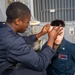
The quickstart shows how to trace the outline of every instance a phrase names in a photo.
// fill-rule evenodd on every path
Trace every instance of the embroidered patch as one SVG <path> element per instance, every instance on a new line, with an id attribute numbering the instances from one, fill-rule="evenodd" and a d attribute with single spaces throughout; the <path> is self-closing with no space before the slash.
<path id="1" fill-rule="evenodd" d="M 59 54 L 58 58 L 59 57 L 61 59 L 67 60 L 67 55 Z"/>

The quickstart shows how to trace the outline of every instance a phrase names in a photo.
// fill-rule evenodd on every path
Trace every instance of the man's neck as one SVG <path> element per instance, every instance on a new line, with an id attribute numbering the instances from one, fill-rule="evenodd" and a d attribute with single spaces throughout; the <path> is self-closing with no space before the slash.
<path id="1" fill-rule="evenodd" d="M 53 47 L 54 50 L 57 50 L 60 45 L 61 44 L 54 44 Z"/>
<path id="2" fill-rule="evenodd" d="M 15 25 L 12 23 L 10 23 L 6 22 L 7 25 L 12 28 L 12 29 L 15 33 L 16 31 L 14 27 Z"/>

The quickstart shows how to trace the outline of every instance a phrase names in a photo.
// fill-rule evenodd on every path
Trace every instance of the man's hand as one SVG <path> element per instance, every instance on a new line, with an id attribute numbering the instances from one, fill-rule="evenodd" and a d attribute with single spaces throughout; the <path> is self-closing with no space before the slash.
<path id="1" fill-rule="evenodd" d="M 53 38 L 55 40 L 59 34 L 61 34 L 63 28 L 59 26 L 60 27 L 54 26 L 51 31 L 48 31 L 48 36 L 49 38 Z"/>
<path id="2" fill-rule="evenodd" d="M 42 28 L 41 33 L 43 35 L 45 35 L 48 31 L 50 27 L 50 24 L 47 24 Z"/>
<path id="3" fill-rule="evenodd" d="M 50 24 L 46 24 L 42 29 L 40 33 L 36 34 L 37 39 L 38 38 L 41 37 L 41 36 L 46 34 L 48 31 L 50 27 Z"/>
<path id="4" fill-rule="evenodd" d="M 48 40 L 47 45 L 51 47 L 53 47 L 53 44 L 58 35 L 61 33 L 63 28 L 60 28 L 60 26 L 58 27 L 54 26 L 51 31 L 48 31 Z"/>

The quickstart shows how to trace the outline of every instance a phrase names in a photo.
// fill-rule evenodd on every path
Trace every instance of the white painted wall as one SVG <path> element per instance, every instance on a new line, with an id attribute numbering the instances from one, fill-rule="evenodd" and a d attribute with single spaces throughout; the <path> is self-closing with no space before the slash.
<path id="1" fill-rule="evenodd" d="M 6 21 L 6 7 L 7 9 L 6 4 L 7 6 L 6 0 L 0 0 L 0 23 L 2 21 Z M 34 17 L 34 13 L 33 4 L 33 0 L 13 0 L 15 1 L 19 1 L 24 3 L 28 6 L 31 11 L 32 16 Z"/>
<path id="2" fill-rule="evenodd" d="M 2 20 L 2 22 L 6 20 L 6 13 L 5 15 L 6 9 L 5 4 L 5 0 L 0 0 L 0 23 Z"/>

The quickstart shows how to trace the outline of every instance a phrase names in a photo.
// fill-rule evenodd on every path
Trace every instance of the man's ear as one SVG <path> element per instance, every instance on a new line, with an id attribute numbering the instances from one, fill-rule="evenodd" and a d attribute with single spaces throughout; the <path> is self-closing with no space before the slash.
<path id="1" fill-rule="evenodd" d="M 15 25 L 19 26 L 21 22 L 22 21 L 18 18 L 14 20 Z"/>

